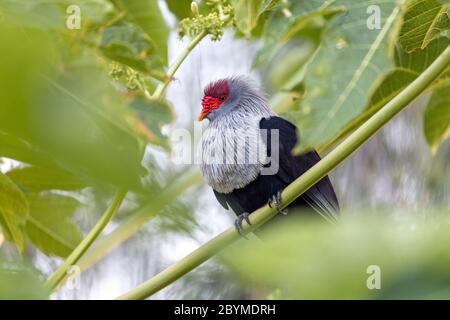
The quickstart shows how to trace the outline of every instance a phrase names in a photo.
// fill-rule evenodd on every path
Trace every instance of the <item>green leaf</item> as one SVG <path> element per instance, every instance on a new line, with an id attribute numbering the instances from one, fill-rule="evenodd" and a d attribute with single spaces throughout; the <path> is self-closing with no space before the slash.
<path id="1" fill-rule="evenodd" d="M 192 1 L 190 0 L 166 0 L 167 5 L 170 11 L 180 20 L 191 16 L 192 14 L 190 7 Z"/>
<path id="2" fill-rule="evenodd" d="M 366 108 L 366 110 L 353 119 L 333 137 L 334 138 L 318 148 L 322 151 L 328 150 L 333 145 L 345 136 L 351 133 L 389 101 L 397 95 L 421 74 L 438 56 L 450 43 L 449 39 L 445 37 L 441 37 L 434 40 L 424 49 L 419 49 L 409 53 L 404 51 L 401 45 L 397 44 L 395 52 L 395 67 L 378 81 L 379 83 L 370 95 L 370 100 Z M 430 88 L 435 88 L 448 84 L 450 79 L 450 70 L 449 70 L 436 79 Z"/>
<path id="3" fill-rule="evenodd" d="M 374 92 L 370 100 L 369 108 L 378 109 L 394 97 L 426 69 L 442 52 L 450 43 L 448 38 L 441 37 L 432 41 L 425 49 L 420 49 L 409 53 L 404 51 L 401 46 L 397 45 L 395 55 L 395 68 L 387 74 L 378 88 Z M 436 83 L 441 83 L 445 80 L 441 75 L 441 78 L 437 79 Z"/>
<path id="4" fill-rule="evenodd" d="M 135 25 L 130 23 L 124 23 L 124 24 L 113 26 L 103 30 L 100 48 L 103 54 L 110 59 L 120 62 L 133 68 L 151 75 L 155 75 L 159 73 L 163 74 L 162 68 L 163 64 L 162 60 L 156 55 L 156 49 L 154 43 L 142 29 Z"/>
<path id="5" fill-rule="evenodd" d="M 170 123 L 174 118 L 172 110 L 166 101 L 162 100 L 150 100 L 140 96 L 137 96 L 130 104 L 131 109 L 136 112 L 137 115 L 141 122 L 139 122 L 135 125 L 136 130 L 146 137 L 149 142 L 155 144 L 159 145 L 167 149 L 168 147 L 167 137 L 162 134 L 161 130 L 163 126 Z M 141 127 L 141 123 L 145 126 Z"/>
<path id="6" fill-rule="evenodd" d="M 335 15 L 342 12 L 343 8 L 339 6 L 330 6 L 332 2 L 325 3 L 320 0 L 313 0 L 311 1 L 300 1 L 290 2 L 290 7 L 286 8 L 279 6 L 270 15 L 264 27 L 262 38 L 262 45 L 256 54 L 253 63 L 254 67 L 262 66 L 274 60 L 276 54 L 281 49 L 292 39 L 296 37 L 305 37 L 309 38 L 318 44 L 321 29 L 323 29 L 329 19 Z"/>
<path id="7" fill-rule="evenodd" d="M 129 126 L 125 119 L 126 113 L 126 100 L 113 90 L 105 74 L 88 71 L 79 73 L 64 74 L 57 79 L 48 81 L 45 91 L 46 96 L 40 102 L 42 112 L 52 119 L 52 123 L 44 123 L 43 119 L 34 123 L 35 129 L 41 131 L 38 137 L 44 140 L 43 144 L 50 152 L 55 154 L 63 161 L 66 169 L 73 172 L 80 171 L 84 175 L 97 180 L 116 184 L 129 188 L 136 188 L 140 185 L 139 178 L 142 173 L 140 145 L 135 134 Z M 80 86 L 79 81 L 84 84 Z"/>
<path id="8" fill-rule="evenodd" d="M 22 25 L 30 27 L 37 27 L 45 29 L 63 29 L 65 26 L 65 11 L 58 5 L 58 1 L 45 1 L 24 0 L 20 1 L 12 0 L 4 0 L 0 2 L 0 11 L 5 23 L 9 26 Z"/>
<path id="9" fill-rule="evenodd" d="M 349 219 L 336 225 L 331 225 L 317 219 L 291 221 L 287 224 L 275 226 L 264 234 L 264 241 L 241 241 L 224 252 L 224 257 L 241 279 L 269 289 L 278 288 L 281 298 L 288 299 L 429 299 L 437 298 L 446 299 L 450 298 L 450 270 L 448 266 L 450 255 L 448 248 L 450 241 L 450 226 L 446 212 L 427 221 L 420 219 L 403 219 L 395 221 L 383 216 L 377 211 L 371 214 L 379 219 Z M 379 275 L 381 290 L 368 290 L 369 286 L 376 284 L 377 275 Z"/>
<path id="10" fill-rule="evenodd" d="M 78 5 L 80 8 L 82 19 L 81 23 L 81 27 L 84 27 L 84 24 L 86 24 L 86 20 L 90 23 L 99 25 L 106 23 L 108 18 L 112 18 L 114 14 L 114 7 L 109 1 L 105 0 L 64 0 L 64 12 L 69 5 Z"/>
<path id="11" fill-rule="evenodd" d="M 0 62 L 0 98 L 2 102 L 0 109 L 0 132 L 16 138 L 8 153 L 15 153 L 31 163 L 35 163 L 32 158 L 35 154 L 39 157 L 37 162 L 45 167 L 45 158 L 74 174 L 85 176 L 102 183 L 111 183 L 129 188 L 136 188 L 140 185 L 139 177 L 142 173 L 140 144 L 137 137 L 126 121 L 126 98 L 115 90 L 104 69 L 98 63 L 98 57 L 92 49 L 84 49 L 79 57 L 75 55 L 66 57 L 66 52 L 54 45 L 61 42 L 69 46 L 64 40 L 51 33 L 30 29 L 13 29 L 1 28 L 0 33 L 0 50 L 4 53 Z"/>
<path id="12" fill-rule="evenodd" d="M 262 6 L 265 0 L 231 0 L 231 3 L 234 9 L 234 12 L 237 28 L 242 32 L 249 38 L 252 30 L 257 26 L 259 16 L 262 12 Z"/>
<path id="13" fill-rule="evenodd" d="M 433 152 L 436 152 L 441 143 L 450 136 L 450 85 L 439 88 L 433 91 L 425 111 L 424 114 L 424 132 L 426 140 Z"/>
<path id="14" fill-rule="evenodd" d="M 126 19 L 140 26 L 148 36 L 152 39 L 155 44 L 158 55 L 164 64 L 167 64 L 167 41 L 169 30 L 165 23 L 156 0 L 111 0 L 117 8 L 126 13 Z"/>
<path id="15" fill-rule="evenodd" d="M 83 239 L 83 235 L 76 224 L 69 218 L 79 206 L 80 204 L 75 198 L 53 194 L 31 194 L 27 197 L 29 202 L 30 212 L 26 225 L 25 230 L 28 237 L 36 247 L 40 249 L 43 253 L 49 256 L 52 255 L 63 257 L 68 256 Z"/>
<path id="16" fill-rule="evenodd" d="M 7 176 L 0 172 L 0 223 L 5 234 L 8 239 L 16 244 L 17 248 L 22 252 L 24 248 L 24 237 L 22 228 L 28 215 L 28 203 L 23 193 Z"/>
<path id="17" fill-rule="evenodd" d="M 49 298 L 50 292 L 45 287 L 44 282 L 44 278 L 35 270 L 16 263 L 13 266 L 11 262 L 5 262 L 0 258 L 0 300 L 45 300 Z"/>
<path id="18" fill-rule="evenodd" d="M 22 188 L 30 192 L 38 192 L 46 190 L 65 190 L 67 191 L 78 190 L 86 187 L 86 184 L 78 177 L 66 171 L 60 169 L 34 166 L 29 166 L 27 167 L 17 167 L 6 173 L 7 176 Z"/>
<path id="19" fill-rule="evenodd" d="M 346 14 L 335 17 L 328 25 L 322 36 L 322 43 L 307 68 L 305 79 L 306 94 L 304 99 L 301 103 L 301 109 L 293 114 L 294 121 L 299 125 L 302 144 L 297 150 L 315 147 L 328 141 L 353 118 L 363 111 L 368 102 L 368 94 L 381 76 L 393 66 L 390 57 L 390 50 L 389 34 L 390 30 L 396 30 L 393 26 L 400 11 L 395 1 L 372 0 L 366 5 L 377 5 L 380 9 L 382 20 L 381 29 L 369 30 L 366 24 L 368 16 L 366 12 L 366 7 L 349 0 L 334 1 L 334 4 L 346 7 Z"/>
<path id="20" fill-rule="evenodd" d="M 92 26 L 96 27 L 104 23 L 114 15 L 114 7 L 108 0 L 57 0 L 47 1 L 25 0 L 18 1 L 14 0 L 2 0 L 0 4 L 0 11 L 3 12 L 5 20 L 9 26 L 17 24 L 45 29 L 63 31 L 67 31 L 66 22 L 69 14 L 66 12 L 69 6 L 74 5 L 79 6 L 81 15 L 80 26 L 81 30 L 89 29 Z"/>
<path id="21" fill-rule="evenodd" d="M 303 83 L 305 74 L 305 67 L 316 50 L 318 46 L 314 43 L 307 40 L 293 39 L 287 43 L 280 49 L 274 57 L 273 61 L 267 68 L 267 74 L 266 78 L 270 81 L 271 87 L 277 90 L 284 91 L 305 91 L 303 90 L 294 90 L 300 87 L 304 87 Z"/>
<path id="22" fill-rule="evenodd" d="M 423 49 L 434 39 L 450 28 L 449 8 L 436 0 L 412 0 L 407 2 L 406 11 L 404 15 L 403 22 L 399 36 L 399 41 L 407 53 L 417 49 Z"/>
<path id="23" fill-rule="evenodd" d="M 44 153 L 28 143 L 22 139 L 16 136 L 0 131 L 0 156 L 17 160 L 23 162 L 41 165 L 50 166 L 56 166 L 52 160 Z"/>

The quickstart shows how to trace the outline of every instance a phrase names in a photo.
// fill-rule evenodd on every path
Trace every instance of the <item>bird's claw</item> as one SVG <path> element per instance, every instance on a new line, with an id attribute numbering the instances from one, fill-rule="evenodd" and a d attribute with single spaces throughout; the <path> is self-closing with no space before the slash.
<path id="1" fill-rule="evenodd" d="M 273 204 L 274 205 L 278 212 L 284 215 L 287 215 L 287 209 L 282 209 L 281 206 L 281 191 L 279 191 L 269 199 L 268 204 L 271 209 Z"/>
<path id="2" fill-rule="evenodd" d="M 234 224 L 237 231 L 241 236 L 247 239 L 245 236 L 243 227 L 242 226 L 242 222 L 245 220 L 250 226 L 251 224 L 251 223 L 249 219 L 249 215 L 251 215 L 247 212 L 244 212 L 237 217 Z"/>

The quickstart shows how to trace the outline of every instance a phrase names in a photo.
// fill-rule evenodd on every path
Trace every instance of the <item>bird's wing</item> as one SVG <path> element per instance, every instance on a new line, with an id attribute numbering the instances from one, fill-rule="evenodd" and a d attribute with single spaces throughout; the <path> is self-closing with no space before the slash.
<path id="1" fill-rule="evenodd" d="M 268 154 L 272 156 L 272 148 L 278 147 L 279 153 L 279 170 L 276 175 L 283 180 L 288 185 L 320 160 L 320 156 L 314 151 L 295 156 L 291 153 L 297 142 L 297 136 L 296 127 L 288 121 L 276 116 L 268 118 L 263 118 L 260 122 L 260 129 L 267 129 L 267 144 Z M 328 177 L 325 177 L 304 193 L 301 197 L 305 202 L 315 210 L 322 214 L 324 213 L 329 216 L 334 216 L 339 207 L 336 195 Z M 279 137 L 278 141 L 271 141 L 273 130 L 278 130 Z"/>

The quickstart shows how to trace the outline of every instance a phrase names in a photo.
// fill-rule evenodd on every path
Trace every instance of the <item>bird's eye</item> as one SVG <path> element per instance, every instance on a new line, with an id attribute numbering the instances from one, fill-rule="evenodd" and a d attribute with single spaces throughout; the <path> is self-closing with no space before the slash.
<path id="1" fill-rule="evenodd" d="M 219 99 L 220 101 L 224 101 L 225 100 L 225 96 L 220 96 Z"/>

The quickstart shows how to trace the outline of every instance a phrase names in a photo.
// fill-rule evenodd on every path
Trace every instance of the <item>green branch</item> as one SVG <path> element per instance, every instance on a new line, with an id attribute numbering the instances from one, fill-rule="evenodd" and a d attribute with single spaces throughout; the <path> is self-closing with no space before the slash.
<path id="1" fill-rule="evenodd" d="M 109 234 L 97 240 L 90 250 L 80 259 L 77 265 L 81 270 L 85 270 L 100 260 L 113 249 L 136 233 L 143 225 L 156 216 L 168 205 L 172 203 L 177 198 L 188 189 L 195 185 L 199 184 L 202 180 L 198 170 L 192 170 L 178 178 L 172 183 L 157 194 L 152 195 L 147 204 L 140 208 L 134 213 L 121 222 L 120 225 Z"/>
<path id="2" fill-rule="evenodd" d="M 400 93 L 351 134 L 339 145 L 319 162 L 283 190 L 282 195 L 282 207 L 284 208 L 335 168 L 366 141 L 427 88 L 450 63 L 450 45 L 424 72 Z M 233 227 L 231 227 L 159 274 L 118 298 L 119 299 L 144 299 L 170 284 L 209 259 L 229 244 L 240 239 L 240 237 Z M 276 215 L 276 211 L 267 205 L 250 214 L 251 226 L 244 222 L 244 231 L 248 232 L 258 227 Z"/>
<path id="3" fill-rule="evenodd" d="M 204 30 L 201 32 L 191 40 L 187 46 L 180 55 L 173 63 L 167 72 L 168 78 L 166 81 L 160 83 L 151 97 L 155 99 L 159 99 L 163 96 L 164 92 L 168 85 L 173 79 L 175 73 L 186 58 L 193 49 L 207 34 L 206 30 Z"/>
<path id="4" fill-rule="evenodd" d="M 95 226 L 83 240 L 66 259 L 58 268 L 46 282 L 46 286 L 49 290 L 53 291 L 60 283 L 66 275 L 68 269 L 72 266 L 76 264 L 81 257 L 95 240 L 115 214 L 118 210 L 126 194 L 126 191 L 118 190 L 115 195 L 112 202 Z"/>

